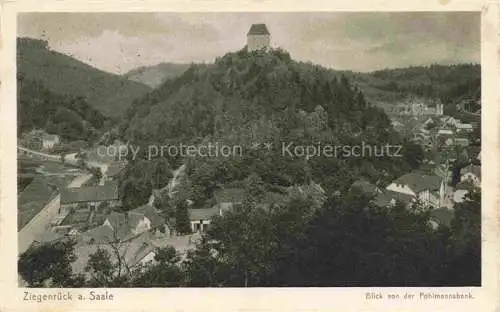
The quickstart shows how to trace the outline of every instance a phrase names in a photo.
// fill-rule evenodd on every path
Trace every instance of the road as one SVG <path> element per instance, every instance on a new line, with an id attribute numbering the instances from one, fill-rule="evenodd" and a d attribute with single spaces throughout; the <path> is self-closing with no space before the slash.
<path id="1" fill-rule="evenodd" d="M 31 244 L 36 238 L 41 236 L 48 228 L 52 219 L 53 219 L 57 216 L 60 205 L 60 195 L 58 195 L 48 203 L 35 217 L 18 232 L 18 253 L 19 255 L 28 249 Z M 67 187 L 78 187 L 88 181 L 92 176 L 91 174 L 85 174 L 78 177 L 71 182 Z"/>
<path id="2" fill-rule="evenodd" d="M 61 159 L 60 155 L 56 155 L 44 153 L 26 148 L 19 146 L 18 145 L 17 149 L 23 151 L 23 152 L 38 156 L 43 157 L 49 160 L 56 161 L 60 161 Z"/>
<path id="3" fill-rule="evenodd" d="M 61 155 L 49 154 L 37 151 L 23 147 L 17 145 L 17 149 L 26 153 L 42 157 L 48 160 L 61 162 Z M 66 154 L 64 158 L 65 162 L 73 165 L 77 165 L 77 162 L 76 153 L 71 153 L 73 154 Z"/>
<path id="4" fill-rule="evenodd" d="M 169 197 L 172 198 L 173 194 L 175 194 L 174 189 L 180 182 L 179 179 L 184 173 L 185 168 L 186 170 L 186 165 L 183 165 L 176 169 L 176 170 L 172 171 L 173 176 L 172 177 L 168 183 L 164 188 L 160 189 L 160 193 L 167 191 Z M 148 203 L 148 205 L 153 205 L 155 201 L 155 196 L 154 191 L 149 198 Z"/>
<path id="5" fill-rule="evenodd" d="M 169 196 L 172 197 L 175 192 L 174 191 L 175 187 L 180 183 L 179 178 L 184 174 L 185 168 L 185 164 L 183 164 L 183 165 L 173 172 L 173 176 L 172 178 L 167 186 Z"/>

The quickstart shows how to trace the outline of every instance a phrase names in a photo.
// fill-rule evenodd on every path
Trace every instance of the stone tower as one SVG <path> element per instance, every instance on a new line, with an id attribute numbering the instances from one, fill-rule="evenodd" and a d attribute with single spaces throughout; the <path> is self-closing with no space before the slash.
<path id="1" fill-rule="evenodd" d="M 252 25 L 247 35 L 247 47 L 248 51 L 252 51 L 259 50 L 264 48 L 268 48 L 270 44 L 270 34 L 265 24 L 252 24 Z"/>

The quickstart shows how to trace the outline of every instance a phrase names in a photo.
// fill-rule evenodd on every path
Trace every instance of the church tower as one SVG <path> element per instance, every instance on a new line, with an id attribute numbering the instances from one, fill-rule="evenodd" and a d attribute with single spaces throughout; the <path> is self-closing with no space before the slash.
<path id="1" fill-rule="evenodd" d="M 248 51 L 252 51 L 259 50 L 264 48 L 268 48 L 270 44 L 270 34 L 265 24 L 252 24 L 252 25 L 247 35 L 247 47 Z"/>

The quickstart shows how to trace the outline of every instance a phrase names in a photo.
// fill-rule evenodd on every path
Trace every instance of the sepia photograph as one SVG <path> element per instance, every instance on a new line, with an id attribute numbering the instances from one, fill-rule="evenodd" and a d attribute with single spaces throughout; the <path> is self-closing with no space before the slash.
<path id="1" fill-rule="evenodd" d="M 481 12 L 132 12 L 24 12 L 17 14 L 17 265 L 18 287 L 43 288 L 293 287 L 478 287 L 482 286 L 481 175 Z"/>

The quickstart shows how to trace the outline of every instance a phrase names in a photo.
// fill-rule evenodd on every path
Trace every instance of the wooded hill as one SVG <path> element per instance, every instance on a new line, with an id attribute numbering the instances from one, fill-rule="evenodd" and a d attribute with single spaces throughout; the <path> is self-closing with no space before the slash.
<path id="1" fill-rule="evenodd" d="M 18 116 L 18 135 L 36 129 L 43 129 L 49 133 L 53 134 L 57 134 L 66 142 L 70 141 L 83 140 L 87 142 L 91 141 L 99 136 L 105 128 L 110 127 L 111 123 L 110 119 L 89 105 L 84 98 L 57 94 L 49 90 L 39 81 L 34 81 L 26 78 L 20 73 L 17 80 L 18 96 L 17 100 L 18 104 L 17 112 Z"/>
<path id="2" fill-rule="evenodd" d="M 444 65 L 435 64 L 427 66 L 413 66 L 405 68 L 387 69 L 364 73 L 348 71 L 339 71 L 338 75 L 342 74 L 347 77 L 362 90 L 368 102 L 380 104 L 391 104 L 405 99 L 409 96 L 437 99 L 442 100 L 445 106 L 455 104 L 463 100 L 471 99 L 476 100 L 480 99 L 481 81 L 481 68 L 479 64 L 466 64 Z M 138 68 L 131 71 L 123 76 L 132 80 L 155 87 L 160 86 L 160 82 L 180 76 L 189 66 L 185 64 L 163 63 L 158 65 Z"/>
<path id="3" fill-rule="evenodd" d="M 198 159 L 193 179 L 204 185 L 199 185 L 197 198 L 209 198 L 215 184 L 244 179 L 254 171 L 271 185 L 286 186 L 304 182 L 309 175 L 329 192 L 347 189 L 356 178 L 363 175 L 373 182 L 383 183 L 419 164 L 404 158 L 336 158 L 318 157 L 306 162 L 303 158 L 283 157 L 280 149 L 282 142 L 292 142 L 297 145 L 317 143 L 352 146 L 367 142 L 376 146 L 404 143 L 391 126 L 388 118 L 381 109 L 368 105 L 361 91 L 340 73 L 316 65 L 293 61 L 287 52 L 278 49 L 268 52 L 243 50 L 220 57 L 213 64 L 192 66 L 178 78 L 168 80 L 161 86 L 134 103 L 127 113 L 120 129 L 123 139 L 137 145 L 160 144 L 199 144 L 203 142 L 216 142 L 230 146 L 239 145 L 246 151 L 244 156 L 227 159 Z M 276 148 L 272 151 L 252 151 L 252 144 L 272 143 Z M 225 168 L 221 173 L 218 168 Z"/>
<path id="4" fill-rule="evenodd" d="M 29 38 L 18 38 L 17 55 L 18 73 L 30 80 L 39 81 L 49 90 L 55 93 L 75 97 L 82 97 L 94 108 L 110 117 L 118 117 L 127 109 L 133 99 L 151 90 L 148 86 L 132 81 L 118 75 L 111 74 L 95 68 L 67 55 L 53 51 L 48 46 L 47 41 Z"/>
<path id="5" fill-rule="evenodd" d="M 381 103 L 390 103 L 407 98 L 409 96 L 415 96 L 430 99 L 438 99 L 442 101 L 445 106 L 454 105 L 463 100 L 479 100 L 481 96 L 481 68 L 479 64 L 459 64 L 455 65 L 445 65 L 415 66 L 406 68 L 381 70 L 369 73 L 358 73 L 346 72 L 345 74 L 356 82 L 370 101 Z"/>

